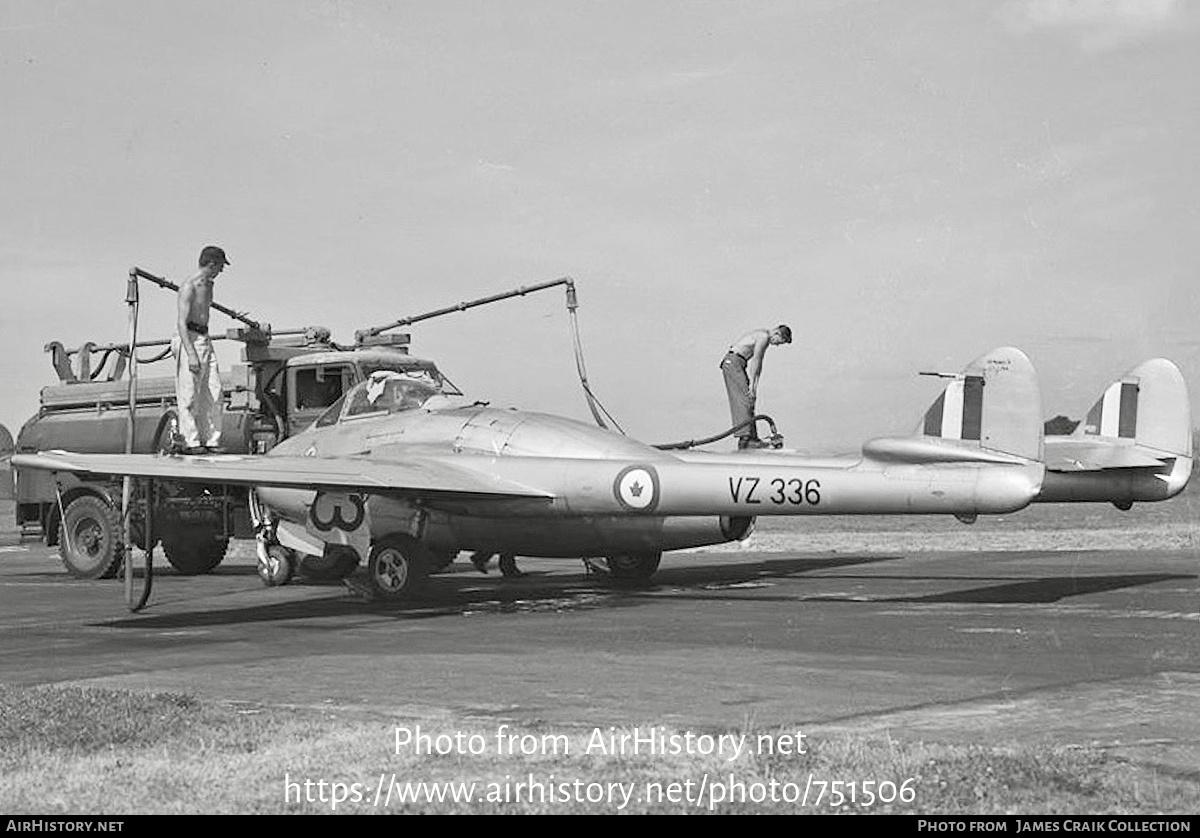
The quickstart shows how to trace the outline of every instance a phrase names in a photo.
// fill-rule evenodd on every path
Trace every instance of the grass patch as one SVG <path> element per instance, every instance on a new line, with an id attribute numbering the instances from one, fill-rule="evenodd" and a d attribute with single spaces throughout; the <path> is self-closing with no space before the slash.
<path id="1" fill-rule="evenodd" d="M 0 808 L 10 813 L 69 814 L 332 812 L 335 783 L 339 783 L 337 812 L 599 813 L 604 812 L 831 812 L 829 785 L 816 803 L 821 781 L 842 781 L 843 811 L 927 814 L 1190 813 L 1200 810 L 1200 774 L 1166 773 L 1096 749 L 1031 747 L 1005 749 L 897 741 L 886 735 L 807 737 L 807 754 L 758 754 L 758 736 L 792 733 L 784 730 L 691 731 L 747 737 L 741 755 L 590 753 L 592 728 L 509 727 L 507 734 L 558 737 L 559 753 L 546 746 L 530 756 L 497 754 L 495 723 L 471 719 L 402 719 L 364 713 L 232 706 L 175 694 L 145 694 L 75 687 L 25 688 L 0 686 Z M 473 734 L 485 745 L 481 754 L 416 755 L 410 747 L 395 748 L 395 727 L 414 728 L 432 736 L 462 734 L 465 748 Z M 390 804 L 375 805 L 375 794 L 394 782 Z M 868 806 L 863 783 L 873 779 L 876 801 Z M 452 795 L 471 790 L 473 802 L 455 802 Z M 913 799 L 905 801 L 898 793 L 908 779 Z M 682 736 L 688 731 L 654 728 L 657 733 Z M 416 793 L 421 799 L 400 803 L 399 794 Z M 808 788 L 808 806 L 792 802 Z"/>

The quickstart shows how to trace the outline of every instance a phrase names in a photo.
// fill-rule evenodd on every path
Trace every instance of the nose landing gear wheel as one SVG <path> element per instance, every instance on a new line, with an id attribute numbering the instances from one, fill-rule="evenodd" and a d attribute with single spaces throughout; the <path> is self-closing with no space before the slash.
<path id="1" fill-rule="evenodd" d="M 433 564 L 433 557 L 429 550 L 413 537 L 405 535 L 393 535 L 379 540 L 373 545 L 368 565 L 368 575 L 373 593 L 377 598 L 390 601 L 401 600 L 411 595 L 427 575 Z"/>
<path id="2" fill-rule="evenodd" d="M 258 573 L 264 584 L 269 587 L 281 586 L 287 584 L 294 574 L 296 566 L 295 553 L 281 545 L 276 544 L 268 547 L 265 562 L 261 557 L 258 562 Z"/>

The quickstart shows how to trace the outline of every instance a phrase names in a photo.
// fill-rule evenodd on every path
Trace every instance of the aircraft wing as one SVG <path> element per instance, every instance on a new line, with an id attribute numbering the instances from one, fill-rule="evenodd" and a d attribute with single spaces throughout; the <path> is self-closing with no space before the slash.
<path id="1" fill-rule="evenodd" d="M 78 454 L 63 451 L 33 453 L 13 456 L 13 466 L 61 472 L 171 479 L 194 483 L 289 487 L 315 490 L 335 488 L 365 492 L 454 496 L 460 498 L 554 498 L 553 493 L 438 458 L 417 456 L 385 460 L 355 456 L 333 458 L 262 455 L 167 456 L 157 455 Z"/>
<path id="2" fill-rule="evenodd" d="M 1153 468 L 1161 467 L 1178 455 L 1157 452 L 1140 445 L 1122 444 L 1112 440 L 1065 437 L 1060 440 L 1048 436 L 1045 441 L 1045 463 L 1048 470 L 1059 472 L 1101 471 L 1110 469 Z"/>

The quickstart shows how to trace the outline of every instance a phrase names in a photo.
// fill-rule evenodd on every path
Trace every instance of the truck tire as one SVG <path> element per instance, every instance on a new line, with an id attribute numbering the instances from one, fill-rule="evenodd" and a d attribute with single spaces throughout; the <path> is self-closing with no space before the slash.
<path id="1" fill-rule="evenodd" d="M 121 563 L 120 540 L 120 517 L 117 511 L 108 501 L 94 494 L 84 494 L 73 499 L 66 507 L 59 529 L 59 547 L 60 555 L 68 573 L 75 578 L 88 579 L 110 578 L 115 575 Z"/>
<path id="2" fill-rule="evenodd" d="M 218 566 L 224 558 L 229 542 L 227 537 L 215 538 L 212 531 L 206 528 L 192 527 L 169 531 L 163 534 L 161 542 L 168 561 L 176 571 L 183 575 L 198 575 L 208 573 Z"/>

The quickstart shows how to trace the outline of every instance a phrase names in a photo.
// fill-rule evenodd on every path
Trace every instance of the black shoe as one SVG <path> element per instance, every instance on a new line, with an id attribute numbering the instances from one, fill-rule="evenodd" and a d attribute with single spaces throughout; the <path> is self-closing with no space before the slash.
<path id="1" fill-rule="evenodd" d="M 499 567 L 503 576 L 511 578 L 518 578 L 524 576 L 524 572 L 520 570 L 516 563 L 515 556 L 511 554 L 501 554 L 499 561 Z"/>
<path id="2" fill-rule="evenodd" d="M 476 569 L 481 573 L 487 574 L 487 566 L 492 556 L 492 553 L 482 552 L 476 552 L 471 555 L 470 560 Z"/>
<path id="3" fill-rule="evenodd" d="M 180 449 L 179 453 L 183 455 L 193 456 L 198 455 L 202 455 L 208 453 L 208 449 L 202 446 L 189 446 Z"/>

